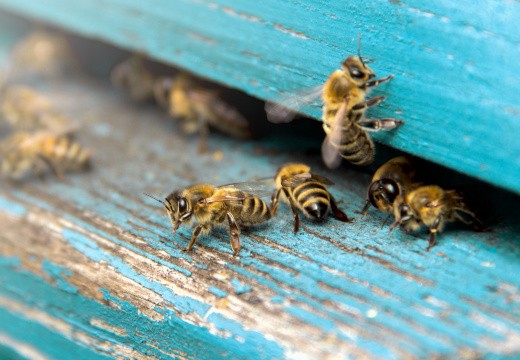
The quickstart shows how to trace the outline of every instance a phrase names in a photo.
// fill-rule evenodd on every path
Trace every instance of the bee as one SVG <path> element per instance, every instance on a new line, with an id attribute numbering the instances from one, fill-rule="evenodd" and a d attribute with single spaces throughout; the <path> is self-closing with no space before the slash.
<path id="1" fill-rule="evenodd" d="M 6 86 L 3 90 L 0 99 L 0 116 L 11 128 L 22 131 L 30 131 L 47 129 L 48 130 L 59 130 L 71 126 L 69 119 L 58 112 L 47 98 L 39 94 L 30 87 L 21 85 Z"/>
<path id="2" fill-rule="evenodd" d="M 114 85 L 127 91 L 132 99 L 136 101 L 146 101 L 154 98 L 154 86 L 157 80 L 157 76 L 145 68 L 142 57 L 138 55 L 134 55 L 118 64 L 112 69 L 110 76 L 111 81 Z"/>
<path id="3" fill-rule="evenodd" d="M 163 77 L 157 81 L 154 87 L 154 92 L 157 102 L 166 108 L 171 117 L 184 119 L 183 127 L 184 133 L 191 134 L 198 132 L 200 136 L 199 150 L 200 154 L 206 151 L 207 139 L 209 132 L 209 125 L 222 132 L 237 138 L 247 139 L 251 137 L 251 134 L 248 121 L 237 109 L 226 102 L 221 98 L 216 90 L 209 89 L 204 87 L 192 77 L 185 73 L 181 73 L 174 77 Z"/>
<path id="4" fill-rule="evenodd" d="M 310 167 L 304 164 L 298 163 L 290 163 L 282 166 L 278 171 L 275 177 L 275 183 L 276 189 L 271 201 L 271 213 L 273 217 L 276 213 L 280 196 L 282 196 L 282 199 L 290 204 L 294 217 L 294 233 L 297 233 L 299 229 L 299 221 L 298 210 L 302 212 L 306 217 L 320 222 L 330 211 L 335 219 L 345 222 L 351 222 L 347 215 L 339 209 L 335 200 L 328 190 L 326 185 L 333 185 L 333 182 L 322 176 L 310 172 Z"/>
<path id="5" fill-rule="evenodd" d="M 62 177 L 65 172 L 71 172 L 83 170 L 89 167 L 90 155 L 90 151 L 84 148 L 72 140 L 69 134 L 57 134 L 47 131 L 40 131 L 35 133 L 19 132 L 13 134 L 4 140 L 0 145 L 0 175 L 6 178 L 13 179 L 20 179 L 32 170 L 38 177 L 43 178 L 44 170 L 50 169 L 57 177 Z"/>
<path id="6" fill-rule="evenodd" d="M 348 56 L 341 64 L 341 70 L 334 71 L 321 88 L 321 95 L 323 103 L 322 116 L 322 126 L 326 136 L 322 144 L 321 150 L 324 163 L 330 168 L 337 168 L 343 158 L 353 164 L 362 166 L 371 164 L 374 160 L 375 152 L 374 145 L 368 133 L 381 130 L 392 130 L 404 122 L 394 118 L 373 119 L 365 117 L 365 110 L 380 103 L 387 97 L 383 96 L 367 98 L 369 91 L 376 86 L 392 79 L 394 75 L 389 75 L 385 78 L 375 79 L 375 72 L 367 66 L 360 54 L 360 47 L 358 47 L 358 56 Z M 269 119 L 274 122 L 286 122 L 291 113 L 286 108 L 301 105 L 312 100 L 316 91 L 312 90 L 302 99 L 298 99 L 293 96 L 289 97 L 279 105 L 267 104 L 266 109 Z"/>
<path id="7" fill-rule="evenodd" d="M 448 222 L 459 221 L 468 225 L 473 225 L 476 230 L 481 228 L 481 223 L 475 215 L 467 206 L 462 195 L 458 192 L 454 190 L 445 190 L 436 185 L 429 185 L 425 186 L 421 186 L 405 194 L 398 195 L 393 204 L 393 211 L 395 220 L 391 227 L 390 231 L 393 231 L 398 225 L 404 231 L 408 233 L 417 231 L 423 226 L 428 228 L 430 236 L 427 251 L 437 244 L 436 239 L 436 234 L 442 231 Z"/>
<path id="8" fill-rule="evenodd" d="M 412 190 L 420 185 L 416 180 L 417 176 L 415 167 L 409 158 L 404 156 L 399 156 L 388 161 L 378 168 L 374 174 L 368 189 L 366 204 L 362 210 L 363 218 L 371 205 L 383 212 L 389 214 L 393 214 L 393 204 L 397 196 L 404 194 Z"/>
<path id="9" fill-rule="evenodd" d="M 261 224 L 271 219 L 272 215 L 268 206 L 260 197 L 270 194 L 272 190 L 267 191 L 262 188 L 255 188 L 255 182 L 246 182 L 219 186 L 215 186 L 208 184 L 199 184 L 190 186 L 182 190 L 172 192 L 162 201 L 148 194 L 145 194 L 164 205 L 172 226 L 173 234 L 184 223 L 194 223 L 194 229 L 191 239 L 185 251 L 191 251 L 200 234 L 208 234 L 216 226 L 229 226 L 231 249 L 236 257 L 241 247 L 240 236 L 241 228 Z"/>

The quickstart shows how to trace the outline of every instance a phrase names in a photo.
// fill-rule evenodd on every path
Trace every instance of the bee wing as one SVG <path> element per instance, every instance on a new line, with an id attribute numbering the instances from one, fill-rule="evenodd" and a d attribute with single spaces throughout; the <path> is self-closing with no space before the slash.
<path id="1" fill-rule="evenodd" d="M 334 169 L 338 167 L 341 162 L 341 158 L 338 145 L 341 144 L 341 136 L 342 130 L 346 117 L 347 109 L 347 105 L 348 101 L 346 99 L 345 101 L 338 110 L 330 126 L 330 130 L 328 134 L 325 138 L 322 144 L 321 151 L 323 160 L 326 166 L 330 169 Z"/>
<path id="2" fill-rule="evenodd" d="M 272 195 L 274 188 L 274 180 L 271 178 L 263 178 L 265 179 L 252 180 L 252 181 L 227 184 L 217 187 L 220 189 L 230 189 L 242 191 L 246 192 L 248 196 L 243 198 L 254 197 L 264 197 Z"/>
<path id="3" fill-rule="evenodd" d="M 266 103 L 265 110 L 269 121 L 275 123 L 286 123 L 292 121 L 298 112 L 307 105 L 311 105 L 313 104 L 317 105 L 315 100 L 321 97 L 323 90 L 323 84 L 312 88 L 305 89 L 285 95 L 273 102 L 270 101 Z"/>
<path id="4" fill-rule="evenodd" d="M 296 186 L 310 179 L 316 180 L 325 185 L 333 185 L 334 183 L 329 179 L 323 176 L 316 174 L 307 172 L 305 173 L 298 174 L 288 177 L 283 177 L 281 182 L 283 187 L 291 187 Z"/>

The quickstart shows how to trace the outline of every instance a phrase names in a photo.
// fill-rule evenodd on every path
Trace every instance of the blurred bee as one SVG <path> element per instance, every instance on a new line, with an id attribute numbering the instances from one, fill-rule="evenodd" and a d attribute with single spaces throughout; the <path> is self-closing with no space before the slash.
<path id="1" fill-rule="evenodd" d="M 181 73 L 173 78 L 167 77 L 161 78 L 155 85 L 154 89 L 155 97 L 158 103 L 164 106 L 172 117 L 184 119 L 183 126 L 184 133 L 192 134 L 198 132 L 200 136 L 199 153 L 206 152 L 209 125 L 222 132 L 235 137 L 245 139 L 250 138 L 251 134 L 248 121 L 237 109 L 226 102 L 220 97 L 217 91 L 205 88 L 201 85 L 192 77 L 185 73 Z"/>
<path id="2" fill-rule="evenodd" d="M 216 226 L 229 226 L 231 248 L 235 256 L 238 254 L 241 246 L 239 237 L 241 228 L 261 224 L 267 221 L 272 217 L 268 206 L 260 197 L 270 195 L 272 190 L 268 191 L 261 187 L 259 182 L 246 182 L 219 186 L 215 186 L 208 184 L 201 184 L 190 186 L 185 189 L 172 192 L 162 201 L 150 195 L 146 194 L 162 204 L 165 208 L 173 227 L 172 232 L 176 231 L 182 223 L 194 223 L 194 229 L 191 239 L 185 251 L 191 251 L 200 233 L 207 234 Z"/>
<path id="3" fill-rule="evenodd" d="M 416 180 L 417 176 L 415 168 L 410 159 L 404 156 L 399 156 L 388 161 L 378 168 L 374 174 L 368 189 L 367 200 L 362 212 L 364 218 L 371 205 L 383 212 L 389 214 L 393 214 L 393 205 L 394 201 L 398 195 L 402 195 L 412 190 L 420 185 Z"/>
<path id="4" fill-rule="evenodd" d="M 408 233 L 417 231 L 423 226 L 428 228 L 430 236 L 427 251 L 436 245 L 436 234 L 444 229 L 446 223 L 451 222 L 456 220 L 469 225 L 473 225 L 475 230 L 481 229 L 481 223 L 474 214 L 467 206 L 462 195 L 454 190 L 445 190 L 438 186 L 433 185 L 419 187 L 406 194 L 397 196 L 393 205 L 393 211 L 395 219 L 390 231 L 393 231 L 398 225 L 404 231 Z"/>
<path id="5" fill-rule="evenodd" d="M 358 56 L 350 56 L 341 63 L 342 69 L 334 71 L 321 89 L 322 100 L 324 105 L 322 114 L 323 128 L 326 134 L 321 150 L 324 163 L 330 168 L 335 168 L 339 166 L 343 158 L 356 165 L 367 165 L 373 162 L 375 153 L 374 145 L 368 132 L 383 130 L 391 130 L 402 124 L 402 120 L 392 118 L 374 119 L 365 117 L 365 111 L 370 107 L 376 106 L 386 98 L 385 95 L 366 99 L 369 90 L 374 87 L 392 79 L 393 75 L 379 79 L 375 79 L 375 74 L 371 68 L 367 66 L 360 54 L 360 50 L 358 47 Z M 287 109 L 300 106 L 316 97 L 317 92 L 314 90 L 300 100 L 297 95 L 289 97 L 279 105 L 267 104 L 266 109 L 269 119 L 274 122 L 284 122 L 289 119 L 290 113 Z"/>
<path id="6" fill-rule="evenodd" d="M 24 131 L 42 130 L 43 129 L 61 131 L 61 129 L 70 127 L 71 125 L 68 118 L 58 113 L 57 111 L 48 99 L 39 94 L 29 87 L 21 85 L 16 86 L 12 85 L 4 88 L 1 94 L 0 101 L 0 116 L 4 122 L 14 129 Z"/>
<path id="7" fill-rule="evenodd" d="M 276 190 L 272 197 L 271 206 L 271 212 L 273 217 L 276 213 L 280 196 L 282 196 L 282 199 L 290 204 L 294 217 L 294 233 L 297 233 L 299 229 L 299 222 L 298 209 L 307 217 L 314 220 L 321 221 L 330 211 L 335 219 L 345 222 L 351 221 L 344 212 L 339 209 L 335 200 L 326 187 L 326 185 L 333 185 L 332 181 L 322 176 L 310 172 L 310 167 L 304 164 L 294 163 L 290 163 L 282 166 L 278 171 L 275 177 L 275 182 Z"/>
<path id="8" fill-rule="evenodd" d="M 154 85 L 157 79 L 156 75 L 146 69 L 143 63 L 143 58 L 138 55 L 135 55 L 116 65 L 112 70 L 110 75 L 111 81 L 115 86 L 123 89 L 128 92 L 131 98 L 136 101 L 146 101 L 154 98 Z"/>
<path id="9" fill-rule="evenodd" d="M 62 75 L 67 72 L 73 69 L 77 69 L 79 66 L 73 55 L 69 42 L 65 36 L 55 32 L 39 30 L 30 33 L 16 44 L 11 51 L 9 59 L 9 68 L 10 78 L 17 78 L 21 77 L 28 78 L 35 76 L 53 77 Z"/>
<path id="10" fill-rule="evenodd" d="M 0 175 L 5 178 L 16 180 L 20 179 L 29 172 L 34 172 L 38 177 L 42 178 L 46 170 L 51 170 L 57 177 L 62 177 L 65 172 L 71 172 L 83 170 L 89 167 L 90 152 L 72 140 L 70 136 L 66 134 L 57 134 L 47 131 L 40 131 L 35 133 L 19 132 L 15 133 L 4 140 L 0 145 Z"/>

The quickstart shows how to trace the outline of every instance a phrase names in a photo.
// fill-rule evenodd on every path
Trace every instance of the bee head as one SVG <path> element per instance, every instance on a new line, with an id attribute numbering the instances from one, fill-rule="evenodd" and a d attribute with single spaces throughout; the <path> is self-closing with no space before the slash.
<path id="1" fill-rule="evenodd" d="M 394 180 L 390 179 L 382 179 L 372 183 L 369 188 L 368 193 L 368 197 L 370 204 L 380 210 L 387 212 L 391 212 L 394 201 L 400 193 L 400 189 L 398 185 Z"/>
<path id="2" fill-rule="evenodd" d="M 191 203 L 188 198 L 184 197 L 179 191 L 174 191 L 166 197 L 164 204 L 165 207 L 173 227 L 173 231 L 177 230 L 181 223 L 190 219 L 192 215 L 192 208 Z"/>
<path id="3" fill-rule="evenodd" d="M 180 192 L 174 191 L 166 197 L 164 201 L 160 200 L 153 196 L 145 193 L 148 196 L 161 203 L 165 208 L 168 216 L 171 222 L 173 229 L 172 231 L 174 232 L 178 229 L 182 222 L 186 221 L 190 219 L 192 215 L 192 211 L 191 202 L 186 197 L 182 196 Z"/>
<path id="4" fill-rule="evenodd" d="M 375 74 L 372 69 L 365 64 L 360 56 L 350 56 L 341 63 L 341 65 L 343 70 L 349 75 L 352 80 L 361 86 L 362 85 L 369 80 L 375 77 Z"/>

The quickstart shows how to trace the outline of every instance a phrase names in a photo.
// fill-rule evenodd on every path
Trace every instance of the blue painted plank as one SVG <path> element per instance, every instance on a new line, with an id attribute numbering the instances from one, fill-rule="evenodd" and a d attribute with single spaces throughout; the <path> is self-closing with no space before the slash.
<path id="1" fill-rule="evenodd" d="M 79 135 L 81 142 L 96 149 L 93 171 L 57 181 L 29 181 L 20 186 L 5 186 L 0 194 L 0 227 L 13 230 L 3 233 L 0 251 L 4 269 L 0 296 L 52 315 L 91 336 L 106 340 L 113 351 L 125 351 L 118 344 L 135 347 L 136 352 L 160 356 L 158 348 L 169 354 L 179 351 L 182 356 L 204 358 L 221 356 L 271 358 L 309 352 L 317 357 L 338 354 L 374 358 L 430 357 L 436 355 L 457 356 L 466 348 L 480 355 L 505 355 L 520 351 L 505 345 L 520 334 L 520 309 L 514 299 L 520 289 L 519 272 L 518 213 L 513 211 L 490 233 L 476 233 L 454 228 L 442 234 L 441 243 L 430 253 L 425 253 L 424 233 L 415 237 L 381 227 L 383 216 L 371 211 L 365 220 L 346 225 L 330 219 L 322 225 L 303 220 L 304 229 L 296 237 L 291 233 L 292 217 L 287 206 L 281 204 L 278 216 L 265 226 L 242 233 L 243 248 L 239 258 L 232 258 L 226 232 L 216 232 L 201 239 L 192 253 L 183 253 L 192 229 L 182 226 L 174 237 L 164 212 L 142 192 L 164 196 L 174 188 L 205 180 L 219 184 L 271 174 L 285 161 L 305 161 L 337 183 L 331 190 L 349 214 L 362 208 L 369 175 L 345 171 L 327 172 L 315 156 L 291 153 L 282 133 L 277 140 L 245 144 L 216 134 L 210 138 L 209 148 L 224 153 L 222 161 L 215 161 L 212 152 L 197 157 L 197 141 L 180 133 L 178 125 L 165 118 L 154 108 L 132 106 L 124 97 L 101 84 L 56 84 L 42 86 L 58 103 L 67 98 L 70 115 L 89 124 Z M 97 123 L 109 128 L 110 141 L 97 130 Z M 237 281 L 249 287 L 248 292 L 237 294 Z M 519 209 L 518 204 L 509 200 L 506 209 Z M 121 154 L 131 154 L 131 161 L 121 161 Z M 210 353 L 201 353 L 207 346 L 215 350 Z M 42 230 L 49 236 L 34 235 Z M 73 311 L 80 303 L 82 312 Z"/>
<path id="2" fill-rule="evenodd" d="M 1 345 L 17 350 L 22 343 L 58 359 L 67 358 L 78 349 L 88 356 L 216 358 L 348 357 L 369 358 L 402 358 L 461 357 L 469 353 L 477 357 L 518 356 L 520 349 L 515 341 L 520 335 L 520 308 L 517 301 L 520 289 L 519 201 L 494 189 L 488 189 L 502 209 L 500 220 L 491 233 L 474 233 L 462 228 L 449 228 L 431 253 L 424 252 L 426 234 L 407 235 L 397 231 L 389 235 L 383 216 L 372 210 L 363 221 L 353 212 L 362 208 L 369 175 L 342 169 L 335 172 L 326 171 L 317 156 L 298 151 L 303 143 L 293 134 L 278 133 L 263 141 L 245 143 L 215 134 L 209 140 L 210 153 L 198 156 L 196 139 L 182 135 L 179 124 L 169 120 L 155 108 L 135 105 L 103 83 L 71 78 L 36 84 L 68 115 L 84 125 L 77 139 L 94 150 L 93 171 L 44 182 L 29 181 L 16 185 L 2 183 L 0 197 L 0 315 L 7 323 L 7 338 L 0 337 Z M 320 225 L 303 219 L 303 230 L 293 236 L 290 208 L 281 204 L 277 217 L 264 226 L 243 231 L 240 257 L 232 257 L 225 230 L 203 237 L 192 253 L 182 253 L 193 230 L 182 226 L 174 236 L 163 210 L 142 192 L 163 196 L 175 188 L 202 181 L 220 184 L 272 174 L 286 161 L 304 161 L 336 183 L 331 190 L 347 213 L 358 218 L 350 225 L 330 219 Z M 50 351 L 46 339 L 65 346 L 62 355 Z M 310 124 L 302 132 L 314 133 L 319 124 Z M 36 338 L 19 331 L 21 324 L 27 328 Z M 222 152 L 224 158 L 215 157 L 215 152 Z"/>
<path id="3" fill-rule="evenodd" d="M 397 77 L 382 90 L 388 97 L 384 104 L 372 112 L 372 116 L 399 116 L 407 121 L 396 133 L 373 135 L 381 142 L 520 193 L 520 147 L 515 139 L 520 132 L 519 87 L 520 64 L 509 60 L 520 57 L 518 18 L 520 14 L 519 2 L 500 0 L 477 3 L 467 0 L 454 3 L 445 1 L 428 4 L 412 0 L 394 1 L 372 0 L 361 3 L 347 2 L 331 3 L 317 0 L 289 1 L 238 2 L 229 0 L 206 1 L 196 0 L 142 2 L 126 0 L 100 0 L 76 3 L 60 0 L 26 1 L 0 0 L 0 6 L 13 12 L 52 23 L 93 38 L 98 38 L 123 47 L 148 54 L 155 59 L 180 66 L 202 76 L 218 81 L 264 99 L 277 99 L 280 93 L 322 84 L 345 56 L 357 52 L 357 33 L 363 34 L 363 55 L 376 60 L 372 66 L 381 77 L 392 72 Z M 304 109 L 310 115 L 320 117 L 319 108 Z"/>

